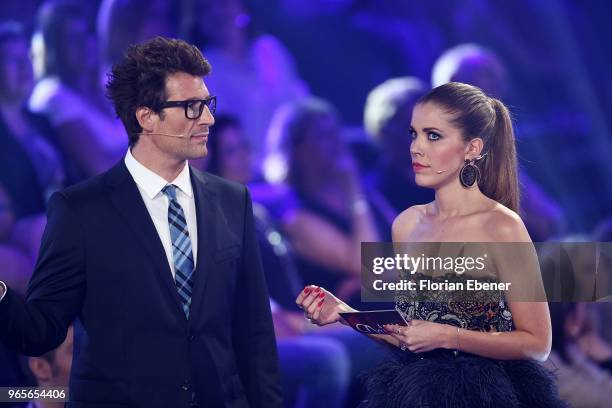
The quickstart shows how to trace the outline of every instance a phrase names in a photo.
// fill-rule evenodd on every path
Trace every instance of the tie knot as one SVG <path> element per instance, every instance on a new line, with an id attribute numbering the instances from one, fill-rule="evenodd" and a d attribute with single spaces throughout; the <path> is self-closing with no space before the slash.
<path id="1" fill-rule="evenodd" d="M 165 186 L 164 186 L 162 190 L 163 194 L 164 194 L 171 200 L 176 200 L 176 186 L 172 184 L 170 184 Z"/>

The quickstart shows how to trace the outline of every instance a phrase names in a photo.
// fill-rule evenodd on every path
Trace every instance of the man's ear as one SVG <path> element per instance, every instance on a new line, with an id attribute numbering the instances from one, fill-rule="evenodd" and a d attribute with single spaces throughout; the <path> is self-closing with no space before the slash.
<path id="1" fill-rule="evenodd" d="M 480 138 L 472 138 L 468 143 L 466 147 L 466 159 L 471 160 L 477 158 L 481 155 L 483 150 L 484 144 L 483 140 Z"/>
<path id="2" fill-rule="evenodd" d="M 141 128 L 145 131 L 152 131 L 155 127 L 156 123 L 159 119 L 159 116 L 148 107 L 139 107 L 136 111 L 136 117 Z"/>
<path id="3" fill-rule="evenodd" d="M 52 376 L 52 372 L 51 367 L 48 361 L 43 358 L 39 357 L 30 357 L 28 360 L 28 364 L 29 368 L 39 383 L 46 383 L 51 380 Z"/>

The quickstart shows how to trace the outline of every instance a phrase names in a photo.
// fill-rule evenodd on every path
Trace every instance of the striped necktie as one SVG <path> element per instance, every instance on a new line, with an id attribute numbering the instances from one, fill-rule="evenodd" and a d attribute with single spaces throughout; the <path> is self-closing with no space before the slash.
<path id="1" fill-rule="evenodd" d="M 169 198 L 168 216 L 168 220 L 173 252 L 173 259 L 175 271 L 175 281 L 178 293 L 182 303 L 184 312 L 187 318 L 189 318 L 189 314 L 193 288 L 194 260 L 193 258 L 192 247 L 186 220 L 183 210 L 178 201 L 176 195 L 176 185 L 166 185 L 161 191 Z"/>

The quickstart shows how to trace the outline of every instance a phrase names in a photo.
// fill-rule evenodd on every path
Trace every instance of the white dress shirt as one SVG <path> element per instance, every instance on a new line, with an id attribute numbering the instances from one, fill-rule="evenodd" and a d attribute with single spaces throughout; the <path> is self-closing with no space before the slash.
<path id="1" fill-rule="evenodd" d="M 173 252 L 168 220 L 168 214 L 169 198 L 161 191 L 168 183 L 177 186 L 176 193 L 177 199 L 184 212 L 187 223 L 189 235 L 191 241 L 194 265 L 197 259 L 197 226 L 195 201 L 190 176 L 189 167 L 186 163 L 180 174 L 170 183 L 137 161 L 128 149 L 124 160 L 127 168 L 137 185 L 140 193 L 164 248 L 173 278 L 175 277 L 175 271 L 173 259 Z"/>

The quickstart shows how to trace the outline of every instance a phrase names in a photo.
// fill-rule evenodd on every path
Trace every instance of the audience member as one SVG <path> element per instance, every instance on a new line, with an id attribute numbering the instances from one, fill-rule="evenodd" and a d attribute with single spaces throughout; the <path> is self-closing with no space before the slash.
<path id="1" fill-rule="evenodd" d="M 292 57 L 280 41 L 271 35 L 255 35 L 251 26 L 251 21 L 242 0 L 227 0 L 222 2 L 211 0 L 195 0 L 192 40 L 199 45 L 207 59 L 211 62 L 213 69 L 208 81 L 212 93 L 217 95 L 219 99 L 218 109 L 219 113 L 228 113 L 239 118 L 245 129 L 245 133 L 253 150 L 255 166 L 259 165 L 262 159 L 267 128 L 274 112 L 282 104 L 300 99 L 307 93 L 307 88 L 299 76 Z"/>
<path id="2" fill-rule="evenodd" d="M 176 4 L 163 0 L 102 0 L 97 17 L 97 35 L 102 61 L 103 80 L 106 80 L 106 72 L 109 72 L 112 65 L 120 61 L 129 46 L 143 42 L 156 36 L 177 37 L 177 24 L 179 8 Z"/>
<path id="3" fill-rule="evenodd" d="M 64 184 L 64 172 L 59 154 L 52 146 L 49 140 L 51 129 L 47 122 L 41 116 L 29 112 L 26 105 L 33 86 L 33 70 L 28 56 L 29 50 L 27 35 L 20 24 L 13 22 L 0 23 L 0 180 L 11 200 L 14 214 L 17 218 L 45 212 L 47 198 Z"/>
<path id="4" fill-rule="evenodd" d="M 360 260 L 361 242 L 379 241 L 379 235 L 354 160 L 341 136 L 341 124 L 339 116 L 334 107 L 324 100 L 313 98 L 280 108 L 276 114 L 269 133 L 268 148 L 270 153 L 264 172 L 268 181 L 286 183 L 294 200 L 288 200 L 282 219 L 283 226 L 295 250 L 298 269 L 303 280 L 342 293 L 347 299 L 358 292 L 361 267 Z"/>
<path id="5" fill-rule="evenodd" d="M 15 216 L 10 198 L 0 183 L 0 265 L 2 265 L 2 272 L 3 280 L 23 296 L 26 290 L 29 279 L 33 271 L 35 257 L 30 257 L 13 243 L 13 236 L 16 226 Z M 36 238 L 41 239 L 40 234 Z"/>
<path id="6" fill-rule="evenodd" d="M 45 115 L 51 122 L 56 132 L 56 143 L 66 159 L 66 168 L 70 181 L 77 181 L 100 173 L 114 165 L 124 154 L 126 147 L 126 137 L 122 125 L 115 117 L 110 104 L 104 95 L 98 75 L 98 49 L 92 26 L 77 2 L 63 0 L 50 0 L 41 6 L 38 15 L 38 30 L 33 39 L 33 51 L 36 71 L 41 78 L 35 87 L 28 104 L 32 111 Z"/>
<path id="7" fill-rule="evenodd" d="M 372 141 L 379 147 L 380 157 L 373 173 L 369 175 L 369 184 L 368 195 L 381 194 L 391 207 L 386 217 L 388 233 L 386 241 L 390 241 L 391 224 L 396 215 L 413 205 L 428 203 L 434 199 L 432 191 L 415 185 L 414 174 L 411 164 L 410 148 L 412 140 L 410 133 L 412 110 L 417 100 L 427 92 L 428 88 L 421 80 L 412 77 L 390 79 L 379 85 L 370 92 L 366 101 L 364 116 L 364 126 Z M 374 206 L 377 211 L 384 213 L 384 205 L 378 205 L 374 201 Z"/>
<path id="8" fill-rule="evenodd" d="M 559 392 L 560 396 L 574 408 L 599 408 L 608 407 L 612 396 L 612 375 L 592 360 L 593 349 L 585 348 L 584 338 L 590 331 L 588 325 L 586 305 L 579 303 L 559 303 L 550 303 L 553 334 L 552 350 L 546 365 L 556 373 Z M 610 346 L 603 344 L 608 358 L 610 354 Z"/>
<path id="9" fill-rule="evenodd" d="M 64 389 L 67 397 L 73 353 L 73 329 L 72 326 L 68 328 L 66 339 L 57 348 L 38 357 L 31 357 L 27 358 L 27 368 L 34 378 L 38 387 L 59 387 Z M 27 408 L 64 408 L 64 402 L 53 402 L 40 399 L 29 403 Z"/>

